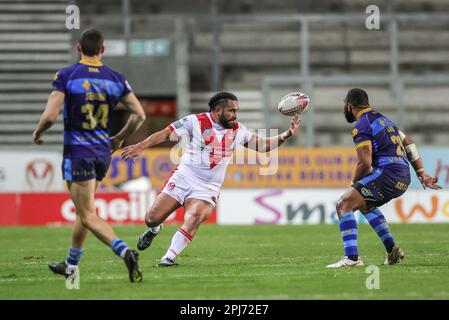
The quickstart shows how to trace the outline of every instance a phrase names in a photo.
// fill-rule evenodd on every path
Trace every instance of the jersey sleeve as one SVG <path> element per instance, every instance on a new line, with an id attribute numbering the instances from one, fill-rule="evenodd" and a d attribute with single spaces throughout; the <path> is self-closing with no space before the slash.
<path id="1" fill-rule="evenodd" d="M 195 116 L 194 115 L 190 115 L 174 122 L 169 125 L 168 127 L 173 135 L 178 138 L 179 137 L 186 135 L 192 135 L 193 127 L 193 121 Z"/>
<path id="2" fill-rule="evenodd" d="M 357 122 L 352 132 L 353 140 L 356 147 L 356 149 L 364 146 L 371 145 L 372 143 L 372 138 L 371 129 L 370 125 L 366 119 L 363 118 Z"/>
<path id="3" fill-rule="evenodd" d="M 58 91 L 65 93 L 66 89 L 66 78 L 65 74 L 63 70 L 59 70 L 59 71 L 55 73 L 52 84 L 53 90 Z"/>
<path id="4" fill-rule="evenodd" d="M 121 94 L 120 99 L 124 97 L 130 93 L 133 92 L 132 88 L 128 82 L 125 78 L 126 77 L 122 76 L 122 80 L 123 90 Z"/>
<path id="5" fill-rule="evenodd" d="M 241 145 L 243 145 L 251 141 L 255 135 L 252 131 L 251 131 L 244 125 L 239 122 L 239 125 L 237 137 L 237 143 Z"/>

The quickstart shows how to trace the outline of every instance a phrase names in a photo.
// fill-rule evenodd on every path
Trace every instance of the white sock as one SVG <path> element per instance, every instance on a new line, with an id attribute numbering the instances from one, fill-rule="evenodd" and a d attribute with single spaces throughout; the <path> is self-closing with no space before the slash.
<path id="1" fill-rule="evenodd" d="M 121 259 L 122 258 L 125 258 L 125 255 L 128 249 L 129 248 L 125 248 L 120 254 Z"/>
<path id="2" fill-rule="evenodd" d="M 159 233 L 161 229 L 161 225 L 159 225 L 155 227 L 151 227 L 149 228 L 153 234 L 157 234 Z"/>
<path id="3" fill-rule="evenodd" d="M 165 255 L 162 257 L 162 261 L 163 260 L 167 258 L 171 260 L 174 260 L 187 246 L 190 242 L 191 242 L 192 238 L 188 233 L 181 228 L 179 228 L 172 238 L 171 244 Z"/>

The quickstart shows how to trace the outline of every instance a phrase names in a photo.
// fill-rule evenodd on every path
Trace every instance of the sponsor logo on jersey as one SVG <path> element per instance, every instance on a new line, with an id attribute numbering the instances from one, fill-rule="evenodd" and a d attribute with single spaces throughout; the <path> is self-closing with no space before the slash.
<path id="1" fill-rule="evenodd" d="M 184 125 L 180 122 L 183 120 L 179 120 L 172 123 L 172 124 L 175 129 L 178 129 L 182 127 Z"/>
<path id="2" fill-rule="evenodd" d="M 85 80 L 82 85 L 85 90 L 88 91 L 91 87 L 91 85 L 88 80 Z"/>
<path id="3" fill-rule="evenodd" d="M 98 68 L 94 68 L 90 67 L 88 68 L 88 72 L 97 73 L 99 73 L 100 72 Z"/>
<path id="4" fill-rule="evenodd" d="M 170 190 L 173 190 L 176 186 L 176 184 L 172 182 L 170 182 L 168 186 L 169 191 Z"/>

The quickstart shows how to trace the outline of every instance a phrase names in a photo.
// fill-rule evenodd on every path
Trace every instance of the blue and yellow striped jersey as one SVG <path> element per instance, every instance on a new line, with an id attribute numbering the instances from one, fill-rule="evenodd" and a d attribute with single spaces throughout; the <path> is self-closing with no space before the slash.
<path id="1" fill-rule="evenodd" d="M 354 128 L 352 132 L 353 139 L 357 149 L 358 148 L 368 145 L 372 145 L 372 167 L 379 167 L 390 164 L 399 164 L 409 166 L 405 151 L 400 138 L 398 129 L 394 123 L 386 117 L 370 108 L 366 108 L 359 112 L 356 117 L 357 120 Z"/>
<path id="2" fill-rule="evenodd" d="M 109 114 L 121 99 L 132 91 L 124 76 L 99 62 L 94 64 L 82 60 L 77 63 L 58 71 L 55 75 L 53 81 L 53 89 L 65 93 L 65 99 L 63 112 L 64 120 L 64 156 L 73 158 L 100 157 L 110 153 L 110 140 L 108 128 Z"/>

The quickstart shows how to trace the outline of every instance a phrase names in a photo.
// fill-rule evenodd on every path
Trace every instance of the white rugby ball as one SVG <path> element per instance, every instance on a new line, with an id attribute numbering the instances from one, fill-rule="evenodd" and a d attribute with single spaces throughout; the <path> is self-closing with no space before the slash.
<path id="1" fill-rule="evenodd" d="M 283 114 L 289 116 L 294 116 L 295 114 L 299 114 L 305 111 L 308 107 L 310 103 L 310 98 L 306 94 L 299 92 L 294 92 L 286 95 L 281 99 L 278 105 L 278 110 Z"/>

